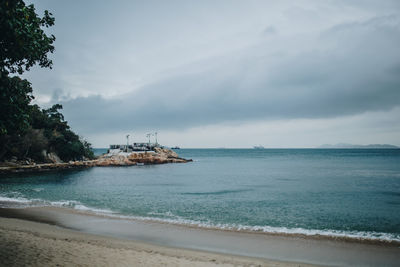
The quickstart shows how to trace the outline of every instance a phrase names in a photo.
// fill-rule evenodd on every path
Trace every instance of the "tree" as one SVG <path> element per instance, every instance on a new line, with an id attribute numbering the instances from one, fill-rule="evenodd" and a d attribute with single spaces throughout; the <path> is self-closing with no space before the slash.
<path id="1" fill-rule="evenodd" d="M 33 98 L 31 85 L 28 81 L 15 76 L 9 78 L 9 73 L 15 73 L 22 74 L 25 70 L 29 70 L 33 65 L 38 64 L 42 67 L 47 67 L 51 68 L 52 62 L 47 56 L 48 52 L 53 53 L 54 49 L 53 43 L 55 39 L 54 35 L 47 36 L 44 32 L 41 27 L 49 27 L 54 25 L 54 19 L 47 10 L 42 19 L 35 13 L 35 9 L 33 5 L 26 6 L 22 0 L 5 1 L 0 1 L 0 108 L 0 135 L 10 134 L 14 134 L 21 130 L 22 134 L 28 127 L 28 105 Z"/>
<path id="2" fill-rule="evenodd" d="M 42 110 L 41 113 L 35 113 L 36 115 L 32 117 L 32 125 L 37 126 L 41 126 L 45 129 L 44 134 L 48 141 L 48 148 L 53 151 L 56 151 L 59 157 L 64 161 L 75 160 L 79 160 L 84 158 L 94 158 L 90 143 L 82 139 L 70 129 L 70 127 L 64 119 L 64 117 L 60 111 L 62 109 L 62 105 L 58 104 L 54 104 L 51 108 Z"/>
<path id="3" fill-rule="evenodd" d="M 5 75 L 1 75 L 0 78 L 0 135 L 10 135 L 24 133 L 29 125 L 29 111 L 30 109 L 29 104 L 33 98 L 31 84 L 27 80 L 23 80 L 18 77 L 9 77 Z"/>
<path id="4" fill-rule="evenodd" d="M 38 16 L 33 5 L 27 5 L 21 0 L 0 0 L 0 7 L 0 160 L 11 156 L 22 157 L 41 158 L 44 151 L 56 152 L 64 160 L 92 158 L 93 154 L 89 143 L 79 138 L 70 128 L 59 110 L 63 108 L 58 103 L 49 109 L 41 110 L 39 106 L 29 104 L 34 99 L 30 82 L 17 76 L 10 76 L 10 74 L 21 74 L 35 65 L 47 68 L 52 68 L 52 62 L 47 55 L 54 52 L 55 35 L 47 35 L 43 29 L 53 26 L 55 20 L 46 9 L 42 18 Z"/>
<path id="5" fill-rule="evenodd" d="M 38 64 L 42 67 L 47 67 L 51 68 L 53 62 L 47 57 L 48 52 L 53 53 L 54 49 L 53 43 L 55 39 L 54 35 L 47 36 L 41 27 L 48 27 L 53 26 L 55 20 L 47 10 L 44 12 L 44 16 L 41 18 L 36 14 L 33 4 L 26 6 L 22 0 L 3 0 L 0 4 L 0 68 L 1 74 L 16 73 L 22 74 L 25 70 L 29 70 L 33 65 Z"/>
<path id="6" fill-rule="evenodd" d="M 22 136 L 29 128 L 29 104 L 33 98 L 31 85 L 28 81 L 17 76 L 11 77 L 8 74 L 13 73 L 22 74 L 25 70 L 29 70 L 33 65 L 38 64 L 42 67 L 47 67 L 51 68 L 52 62 L 47 56 L 48 52 L 53 53 L 54 49 L 53 43 L 55 39 L 54 35 L 47 36 L 42 28 L 54 25 L 54 19 L 47 10 L 42 18 L 35 13 L 35 9 L 33 5 L 26 6 L 22 0 L 3 1 L 0 1 L 0 160 L 8 150 L 18 136 Z"/>

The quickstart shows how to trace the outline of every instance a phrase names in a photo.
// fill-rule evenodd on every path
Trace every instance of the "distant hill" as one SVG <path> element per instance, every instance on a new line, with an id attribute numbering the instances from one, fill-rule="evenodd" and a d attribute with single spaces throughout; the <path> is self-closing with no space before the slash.
<path id="1" fill-rule="evenodd" d="M 331 145 L 333 144 L 325 144 L 318 147 L 319 148 L 351 148 L 370 149 L 398 149 L 399 147 L 393 145 L 387 144 L 375 144 L 363 145 L 359 145 L 343 143 L 338 143 L 340 144 Z"/>

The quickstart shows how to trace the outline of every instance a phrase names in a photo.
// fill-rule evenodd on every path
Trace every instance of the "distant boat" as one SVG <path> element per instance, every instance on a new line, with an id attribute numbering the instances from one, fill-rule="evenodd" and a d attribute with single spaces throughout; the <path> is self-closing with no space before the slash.
<path id="1" fill-rule="evenodd" d="M 176 146 L 174 147 L 170 148 L 175 150 L 177 149 L 180 149 L 180 147 Z"/>
<path id="2" fill-rule="evenodd" d="M 255 149 L 266 149 L 261 145 L 259 145 L 257 146 L 252 147 Z"/>

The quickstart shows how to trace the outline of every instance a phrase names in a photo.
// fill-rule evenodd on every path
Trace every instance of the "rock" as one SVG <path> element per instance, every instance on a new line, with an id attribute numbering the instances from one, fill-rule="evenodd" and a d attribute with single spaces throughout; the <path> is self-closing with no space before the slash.
<path id="1" fill-rule="evenodd" d="M 154 149 L 156 153 L 161 154 L 159 155 L 164 155 L 168 158 L 179 158 L 178 154 L 175 152 L 169 149 L 162 148 L 156 147 Z"/>
<path id="2" fill-rule="evenodd" d="M 52 162 L 55 163 L 63 163 L 63 161 L 59 158 L 57 154 L 53 152 L 49 152 L 51 153 L 47 153 L 47 159 Z"/>
<path id="3" fill-rule="evenodd" d="M 59 158 L 57 154 L 53 152 L 47 153 L 47 151 L 46 150 L 42 150 L 41 155 L 42 153 L 43 158 L 48 162 L 55 163 L 63 163 L 63 161 Z"/>
<path id="4" fill-rule="evenodd" d="M 0 174 L 3 173 L 21 172 L 38 171 L 55 170 L 53 169 L 59 170 L 63 169 L 78 168 L 92 167 L 96 166 L 97 162 L 96 160 L 91 160 L 87 161 L 77 161 L 65 163 L 40 163 L 38 164 L 32 161 L 29 165 L 6 162 L 6 166 L 0 166 Z"/>
<path id="5" fill-rule="evenodd" d="M 99 166 L 129 166 L 139 164 L 154 164 L 177 163 L 185 163 L 191 161 L 179 157 L 175 152 L 168 149 L 159 148 L 155 148 L 155 151 L 143 152 L 132 152 L 128 153 L 124 152 L 117 153 L 115 152 L 102 155 L 97 160 L 79 161 L 72 161 L 65 163 L 54 153 L 48 153 L 45 151 L 42 152 L 51 163 L 37 164 L 31 160 L 29 165 L 25 165 L 25 161 L 19 164 L 17 160 L 14 162 L 4 162 L 3 166 L 0 167 L 0 173 L 16 172 L 23 171 L 42 171 L 54 169 L 58 169 L 81 168 Z"/>
<path id="6" fill-rule="evenodd" d="M 167 149 L 155 147 L 155 151 L 143 152 L 132 152 L 128 153 L 124 152 L 110 151 L 110 153 L 100 156 L 97 161 L 96 166 L 123 166 L 136 165 L 137 163 L 146 164 L 153 164 L 176 163 L 184 163 L 190 161 L 185 159 L 179 158 L 177 154 L 174 151 Z"/>

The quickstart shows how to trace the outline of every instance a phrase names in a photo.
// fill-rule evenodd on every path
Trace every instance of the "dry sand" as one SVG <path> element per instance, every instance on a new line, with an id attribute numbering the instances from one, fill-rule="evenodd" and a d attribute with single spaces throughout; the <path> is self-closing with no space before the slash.
<path id="1" fill-rule="evenodd" d="M 134 241 L 93 235 L 75 231 L 48 224 L 0 217 L 0 265 L 5 266 L 189 266 L 193 267 L 198 266 L 309 266 L 311 265 L 271 261 L 259 259 L 203 252 L 191 250 L 162 247 Z"/>

